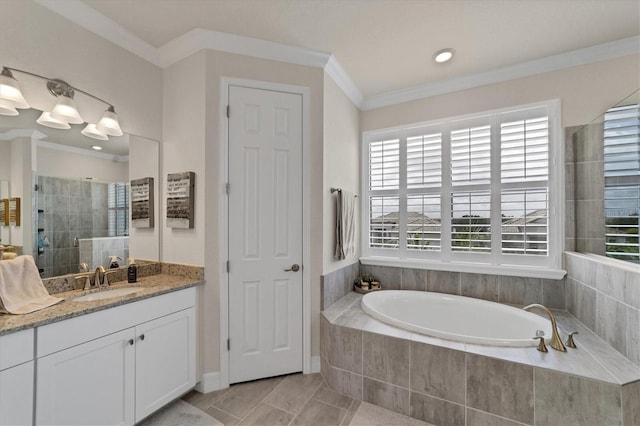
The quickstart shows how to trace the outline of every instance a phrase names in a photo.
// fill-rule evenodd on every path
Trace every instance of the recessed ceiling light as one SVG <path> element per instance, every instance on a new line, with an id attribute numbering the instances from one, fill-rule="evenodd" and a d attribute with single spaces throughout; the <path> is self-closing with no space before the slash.
<path id="1" fill-rule="evenodd" d="M 91 147 L 93 148 L 91 149 L 95 149 L 93 150 L 99 151 L 103 149 L 101 146 L 95 145 Z"/>
<path id="2" fill-rule="evenodd" d="M 433 56 L 434 60 L 438 63 L 443 63 L 447 62 L 452 59 L 453 56 L 455 52 L 455 50 L 451 48 L 447 48 L 437 51 Z"/>

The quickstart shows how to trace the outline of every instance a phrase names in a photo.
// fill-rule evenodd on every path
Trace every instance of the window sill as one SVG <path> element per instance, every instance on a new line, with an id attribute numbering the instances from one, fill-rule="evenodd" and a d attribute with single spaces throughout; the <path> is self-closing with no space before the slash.
<path id="1" fill-rule="evenodd" d="M 560 280 L 566 275 L 566 271 L 561 269 L 552 269 L 538 266 L 534 267 L 530 267 L 518 265 L 494 265 L 481 263 L 461 262 L 450 262 L 434 261 L 419 259 L 405 259 L 385 257 L 368 256 L 370 257 L 360 257 L 360 262 L 365 265 L 387 266 L 392 267 L 435 270 L 442 271 L 486 274 L 510 276 L 540 278 L 545 279 Z"/>

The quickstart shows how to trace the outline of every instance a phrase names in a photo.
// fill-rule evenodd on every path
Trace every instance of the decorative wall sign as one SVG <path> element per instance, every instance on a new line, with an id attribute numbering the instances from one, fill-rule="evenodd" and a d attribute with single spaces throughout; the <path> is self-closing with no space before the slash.
<path id="1" fill-rule="evenodd" d="M 131 198 L 131 214 L 132 226 L 136 228 L 154 228 L 154 180 L 152 177 L 140 178 L 142 179 L 131 180 L 130 184 Z"/>
<path id="2" fill-rule="evenodd" d="M 20 197 L 9 198 L 9 219 L 10 225 L 20 226 L 20 220 L 21 216 L 20 209 Z"/>
<path id="3" fill-rule="evenodd" d="M 0 199 L 0 226 L 9 226 L 9 200 L 7 199 Z"/>
<path id="4" fill-rule="evenodd" d="M 167 179 L 167 226 L 174 228 L 193 228 L 194 220 L 194 190 L 195 172 L 183 172 L 185 173 L 168 174 Z"/>

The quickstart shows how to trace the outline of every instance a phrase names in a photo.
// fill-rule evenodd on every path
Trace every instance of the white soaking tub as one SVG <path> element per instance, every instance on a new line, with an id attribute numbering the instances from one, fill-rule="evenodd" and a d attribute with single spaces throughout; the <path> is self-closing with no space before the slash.
<path id="1" fill-rule="evenodd" d="M 551 322 L 547 319 L 518 308 L 484 300 L 454 295 L 430 292 L 401 290 L 388 290 L 369 293 L 363 297 L 361 304 L 363 310 L 377 320 L 408 330 L 435 337 L 463 342 L 486 345 L 515 347 L 536 346 L 538 341 L 533 338 L 542 331 L 546 341 L 550 340 L 552 333 Z"/>

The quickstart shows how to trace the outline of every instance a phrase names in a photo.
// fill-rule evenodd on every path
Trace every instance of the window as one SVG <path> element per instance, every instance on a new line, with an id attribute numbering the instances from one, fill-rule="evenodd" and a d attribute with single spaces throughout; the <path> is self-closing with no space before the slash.
<path id="1" fill-rule="evenodd" d="M 546 103 L 472 116 L 364 133 L 363 194 L 365 202 L 363 242 L 363 256 L 405 260 L 420 259 L 443 262 L 472 262 L 482 264 L 536 266 L 559 269 L 563 236 L 557 208 L 562 191 L 562 183 L 553 181 L 561 172 L 563 150 L 554 126 L 558 123 L 559 102 Z M 555 158 L 560 170 L 553 170 L 550 158 Z"/>
<path id="2" fill-rule="evenodd" d="M 604 130 L 605 226 L 605 240 L 606 256 L 633 262 L 640 263 L 640 246 L 638 237 L 640 226 L 639 216 L 640 208 L 640 106 L 636 104 L 611 108 L 605 113 L 604 122 Z"/>
<path id="3" fill-rule="evenodd" d="M 129 236 L 129 184 L 125 183 L 110 183 L 108 186 L 108 233 L 110 237 L 121 236 Z"/>

